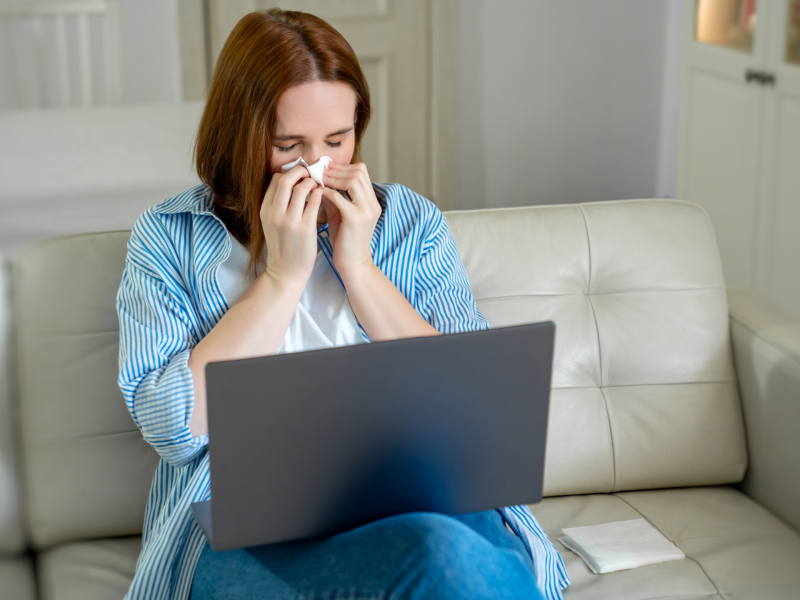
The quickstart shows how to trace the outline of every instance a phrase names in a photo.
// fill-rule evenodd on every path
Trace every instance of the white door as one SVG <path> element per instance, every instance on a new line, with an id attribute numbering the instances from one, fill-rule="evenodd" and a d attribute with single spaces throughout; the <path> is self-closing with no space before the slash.
<path id="1" fill-rule="evenodd" d="M 728 286 L 754 288 L 767 294 L 800 317 L 800 236 L 796 234 L 800 218 L 800 0 L 701 0 L 689 3 L 684 60 L 679 187 L 682 197 L 698 202 L 709 211 L 716 233 Z M 757 14 L 757 18 L 747 28 L 746 15 Z"/>
<path id="2" fill-rule="evenodd" d="M 707 210 L 714 226 L 722 261 L 726 284 L 733 287 L 754 287 L 761 151 L 763 141 L 761 118 L 765 88 L 752 74 L 762 72 L 766 49 L 761 29 L 761 14 L 754 18 L 763 3 L 752 0 L 701 0 L 690 5 L 687 15 L 682 96 L 682 114 L 678 189 L 680 198 L 696 202 Z"/>
<path id="3" fill-rule="evenodd" d="M 800 222 L 800 0 L 771 3 L 772 11 L 769 23 L 768 71 L 775 76 L 774 86 L 770 86 L 765 103 L 765 128 L 768 141 L 763 162 L 765 174 L 765 203 L 759 235 L 763 242 L 760 246 L 760 267 L 757 286 L 800 317 L 800 237 L 797 233 Z"/>
<path id="4" fill-rule="evenodd" d="M 246 13 L 275 6 L 312 13 L 324 19 L 343 34 L 356 52 L 370 88 L 372 107 L 372 119 L 364 139 L 362 155 L 374 182 L 398 182 L 427 197 L 442 202 L 447 194 L 436 194 L 434 188 L 441 177 L 432 158 L 437 152 L 437 129 L 431 126 L 435 113 L 435 102 L 431 81 L 432 70 L 435 66 L 432 60 L 431 24 L 433 11 L 430 0 L 210 0 L 211 57 L 214 62 L 229 33 L 237 21 Z"/>

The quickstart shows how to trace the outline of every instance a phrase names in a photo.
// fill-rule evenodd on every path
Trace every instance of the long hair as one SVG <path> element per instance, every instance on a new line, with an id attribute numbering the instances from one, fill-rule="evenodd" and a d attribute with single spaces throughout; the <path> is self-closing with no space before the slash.
<path id="1" fill-rule="evenodd" d="M 342 35 L 322 19 L 306 13 L 271 9 L 265 12 L 253 12 L 242 18 L 233 29 L 219 55 L 196 140 L 195 159 L 198 176 L 211 188 L 217 213 L 237 240 L 250 247 L 250 270 L 254 273 L 265 243 L 259 209 L 272 176 L 270 171 L 279 100 L 289 88 L 309 82 L 342 82 L 351 86 L 356 93 L 355 146 L 353 162 L 360 161 L 360 144 L 371 115 L 369 90 L 355 53 Z"/>

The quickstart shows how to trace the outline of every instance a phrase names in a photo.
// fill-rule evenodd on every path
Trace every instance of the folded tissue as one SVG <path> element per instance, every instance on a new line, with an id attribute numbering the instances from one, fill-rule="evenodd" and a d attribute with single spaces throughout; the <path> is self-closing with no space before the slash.
<path id="1" fill-rule="evenodd" d="M 322 178 L 323 172 L 332 160 L 329 156 L 322 156 L 318 161 L 312 165 L 310 165 L 301 157 L 296 160 L 286 164 L 281 167 L 283 173 L 296 166 L 299 164 L 305 167 L 308 171 L 312 179 L 323 187 L 325 187 Z"/>
<path id="2" fill-rule="evenodd" d="M 558 538 L 561 543 L 581 557 L 592 571 L 599 574 L 634 568 L 651 564 L 681 559 L 685 558 L 685 554 L 644 519 L 636 519 L 598 525 L 562 529 L 564 536 Z"/>

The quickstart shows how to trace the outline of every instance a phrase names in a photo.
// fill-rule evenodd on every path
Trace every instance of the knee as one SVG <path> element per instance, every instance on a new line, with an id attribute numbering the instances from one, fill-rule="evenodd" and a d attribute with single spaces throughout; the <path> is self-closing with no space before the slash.
<path id="1" fill-rule="evenodd" d="M 401 530 L 405 541 L 415 559 L 405 565 L 408 569 L 406 584 L 414 580 L 426 597 L 453 598 L 493 597 L 498 598 L 540 598 L 535 582 L 529 568 L 512 552 L 497 548 L 473 529 L 458 520 L 437 513 L 413 513 L 402 516 Z"/>
<path id="2" fill-rule="evenodd" d="M 460 560 L 485 545 L 487 550 L 491 548 L 490 543 L 468 526 L 450 517 L 436 513 L 421 512 L 404 515 L 403 529 L 408 543 L 418 554 L 428 562 L 447 564 L 453 566 Z"/>

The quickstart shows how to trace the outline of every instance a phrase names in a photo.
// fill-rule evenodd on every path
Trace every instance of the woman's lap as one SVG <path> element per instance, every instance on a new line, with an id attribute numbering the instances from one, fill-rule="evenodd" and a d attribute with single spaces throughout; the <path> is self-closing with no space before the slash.
<path id="1" fill-rule="evenodd" d="M 521 540 L 506 528 L 497 510 L 450 517 L 434 513 L 411 513 L 382 519 L 337 535 L 216 553 L 206 545 L 194 575 L 191 600 L 205 600 L 211 598 L 267 598 L 279 600 L 305 598 L 342 600 L 352 598 L 399 599 L 481 597 L 504 598 L 540 598 L 530 567 L 530 559 Z"/>

